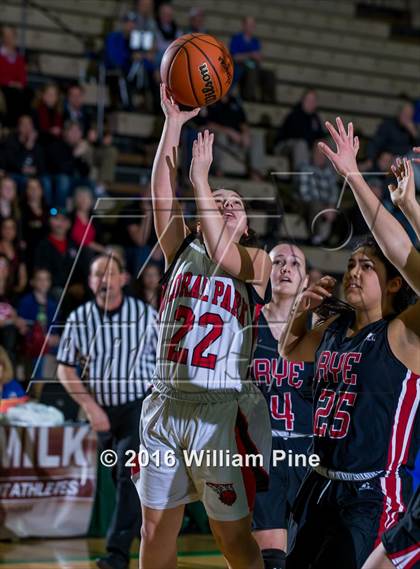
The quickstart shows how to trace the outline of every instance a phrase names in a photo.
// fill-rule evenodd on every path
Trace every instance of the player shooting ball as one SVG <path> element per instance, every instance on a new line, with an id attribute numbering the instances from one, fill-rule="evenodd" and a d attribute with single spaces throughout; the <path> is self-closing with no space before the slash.
<path id="1" fill-rule="evenodd" d="M 152 460 L 148 466 L 140 469 L 137 485 L 142 506 L 143 522 L 139 565 L 144 569 L 176 567 L 176 541 L 182 522 L 185 504 L 200 499 L 204 504 L 215 539 L 231 568 L 264 569 L 259 548 L 251 533 L 251 516 L 256 490 L 267 487 L 271 432 L 268 411 L 264 398 L 248 376 L 254 343 L 253 324 L 256 304 L 265 304 L 271 268 L 270 257 L 262 250 L 240 244 L 249 231 L 244 202 L 236 192 L 224 189 L 211 190 L 207 179 L 212 159 L 213 135 L 207 131 L 194 142 L 190 177 L 193 186 L 199 222 L 199 233 L 191 232 L 186 225 L 180 204 L 175 196 L 177 157 L 182 125 L 197 114 L 199 110 L 181 111 L 161 85 L 161 101 L 166 120 L 152 171 L 152 195 L 155 227 L 166 261 L 164 293 L 160 310 L 160 323 L 156 374 L 153 393 L 143 403 L 140 431 L 141 448 L 153 453 L 175 452 L 176 462 L 170 466 L 158 465 Z M 265 463 L 253 467 L 221 466 L 207 462 L 187 467 L 184 452 L 214 450 L 234 454 L 262 454 Z"/>

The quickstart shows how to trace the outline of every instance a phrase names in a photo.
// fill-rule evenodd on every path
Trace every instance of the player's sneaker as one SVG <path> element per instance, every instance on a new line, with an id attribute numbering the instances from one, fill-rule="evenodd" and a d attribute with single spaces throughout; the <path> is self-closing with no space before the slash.
<path id="1" fill-rule="evenodd" d="M 112 553 L 104 557 L 96 560 L 96 564 L 99 569 L 128 569 L 128 564 L 126 559 L 119 555 L 113 554 Z"/>

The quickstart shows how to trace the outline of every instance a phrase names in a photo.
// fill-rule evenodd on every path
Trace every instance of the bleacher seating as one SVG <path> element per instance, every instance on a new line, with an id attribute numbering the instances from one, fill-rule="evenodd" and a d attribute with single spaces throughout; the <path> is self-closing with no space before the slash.
<path id="1" fill-rule="evenodd" d="M 352 120 L 357 130 L 370 137 L 383 118 L 395 115 L 400 103 L 400 95 L 406 93 L 413 97 L 419 97 L 420 45 L 390 40 L 390 23 L 356 18 L 356 2 L 352 0 L 287 0 L 256 3 L 249 0 L 202 0 L 199 5 L 205 9 L 207 30 L 226 42 L 241 26 L 237 15 L 254 15 L 257 19 L 257 32 L 263 42 L 266 65 L 276 71 L 278 105 L 246 103 L 245 108 L 253 129 L 263 128 L 267 121 L 277 126 L 308 85 L 318 90 L 321 116 L 331 121 L 339 114 L 347 121 Z M 86 95 L 88 103 L 94 105 L 97 99 L 98 88 L 94 76 L 87 77 L 90 62 L 87 52 L 101 48 L 105 31 L 111 29 L 114 20 L 119 17 L 125 4 L 114 0 L 35 0 L 28 2 L 25 16 L 28 27 L 24 37 L 29 56 L 30 72 L 35 76 L 54 79 L 86 81 Z M 116 112 L 109 116 L 110 126 L 117 137 L 148 139 L 156 137 L 156 116 L 140 113 Z M 256 196 L 267 194 L 269 183 L 250 183 L 243 180 L 244 166 L 233 158 L 228 158 L 228 180 L 214 181 Z M 18 26 L 22 17 L 21 0 L 3 0 L 0 21 Z M 120 159 L 120 166 L 134 171 L 145 166 L 144 158 L 123 150 Z M 183 27 L 187 25 L 191 0 L 173 0 L 177 22 Z M 303 239 L 307 236 L 305 227 L 294 218 L 289 218 L 285 232 Z M 283 157 L 266 155 L 267 170 L 287 170 L 287 163 Z M 117 193 L 132 195 L 136 184 L 118 179 L 111 189 Z"/>

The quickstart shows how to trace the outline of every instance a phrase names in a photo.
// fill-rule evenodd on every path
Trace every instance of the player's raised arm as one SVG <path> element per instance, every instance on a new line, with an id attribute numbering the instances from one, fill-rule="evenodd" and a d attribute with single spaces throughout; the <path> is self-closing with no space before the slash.
<path id="1" fill-rule="evenodd" d="M 324 332 L 334 318 L 330 318 L 319 325 L 311 329 L 308 328 L 308 313 L 320 306 L 323 300 L 332 296 L 332 290 L 335 284 L 335 278 L 328 276 L 324 276 L 317 282 L 306 289 L 306 280 L 303 284 L 303 288 L 297 297 L 291 311 L 289 322 L 283 335 L 279 340 L 279 352 L 282 357 L 290 361 L 297 361 L 314 362 L 317 349 L 321 341 Z"/>
<path id="2" fill-rule="evenodd" d="M 345 177 L 351 188 L 363 216 L 385 256 L 400 272 L 416 292 L 420 293 L 420 254 L 414 247 L 402 226 L 383 206 L 368 186 L 358 168 L 356 158 L 359 145 L 358 138 L 353 136 L 353 124 L 349 123 L 347 133 L 340 117 L 336 119 L 337 128 L 327 121 L 326 126 L 336 145 L 336 153 L 324 143 L 319 143 L 320 148 L 332 163 L 339 174 Z"/>
<path id="3" fill-rule="evenodd" d="M 391 168 L 396 178 L 397 184 L 392 184 L 388 186 L 393 204 L 400 209 L 412 226 L 419 240 L 420 240 L 420 204 L 416 201 L 414 173 L 411 161 L 406 158 L 401 159 L 399 158 Z M 420 154 L 420 147 L 416 147 L 414 151 Z M 414 162 L 420 162 L 420 158 L 415 158 Z"/>
<path id="4" fill-rule="evenodd" d="M 247 220 L 243 202 L 239 195 L 234 192 L 228 198 L 222 193 L 228 190 L 218 190 L 212 192 L 208 180 L 209 169 L 212 162 L 212 151 L 214 136 L 207 129 L 203 134 L 199 133 L 197 139 L 193 145 L 193 156 L 190 172 L 190 179 L 194 190 L 200 227 L 209 256 L 227 272 L 238 279 L 251 283 L 263 298 L 271 272 L 271 260 L 267 253 L 262 249 L 246 247 L 239 244 L 240 239 L 247 231 Z"/>
<path id="5" fill-rule="evenodd" d="M 184 221 L 181 208 L 175 196 L 178 150 L 182 126 L 200 112 L 198 108 L 188 112 L 180 110 L 177 104 L 169 98 L 165 85 L 161 83 L 161 103 L 165 118 L 165 123 L 153 165 L 151 185 L 155 229 L 168 266 L 188 231 Z"/>

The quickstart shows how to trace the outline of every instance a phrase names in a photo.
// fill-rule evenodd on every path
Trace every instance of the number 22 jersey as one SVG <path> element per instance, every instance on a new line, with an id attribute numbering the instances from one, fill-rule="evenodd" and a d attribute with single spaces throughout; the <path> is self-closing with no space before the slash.
<path id="1" fill-rule="evenodd" d="M 400 472 L 404 467 L 412 469 L 420 441 L 420 418 L 418 413 L 420 398 L 420 376 L 415 374 L 396 358 L 390 347 L 387 335 L 389 320 L 382 319 L 370 324 L 351 337 L 346 337 L 347 329 L 352 324 L 353 314 L 339 316 L 326 330 L 316 353 L 316 362 L 314 404 L 314 452 L 320 456 L 322 466 L 332 470 L 353 473 L 376 472 L 380 475 Z"/>
<path id="2" fill-rule="evenodd" d="M 210 390 L 230 390 L 240 391 L 250 390 L 254 387 L 249 372 L 255 337 L 254 318 L 256 306 L 269 301 L 260 299 L 253 286 L 231 276 L 209 258 L 203 243 L 197 236 L 190 234 L 184 241 L 163 280 L 163 292 L 159 315 L 159 332 L 156 373 L 157 379 L 170 384 L 178 390 L 192 392 L 204 392 Z M 270 294 L 270 284 L 266 294 Z"/>

